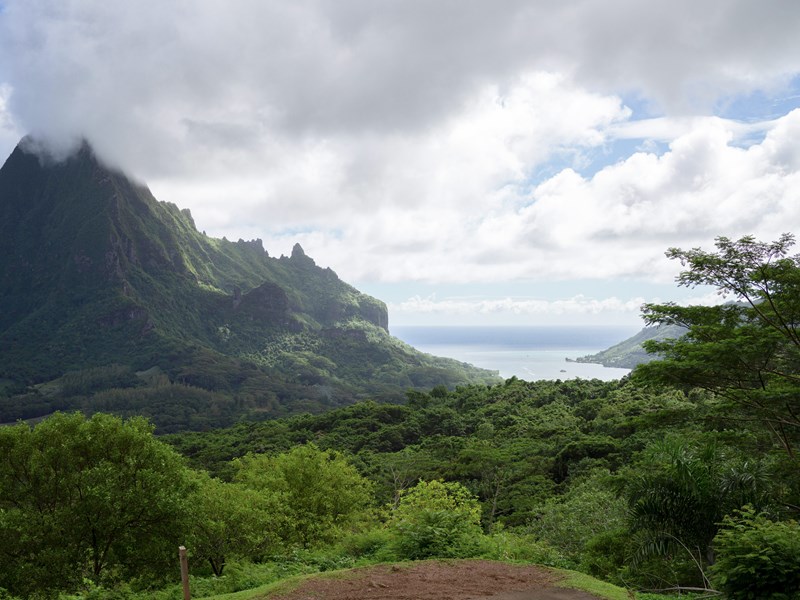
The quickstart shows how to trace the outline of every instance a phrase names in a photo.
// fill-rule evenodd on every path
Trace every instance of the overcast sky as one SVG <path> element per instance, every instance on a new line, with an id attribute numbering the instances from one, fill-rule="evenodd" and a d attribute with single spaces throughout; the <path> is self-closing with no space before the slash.
<path id="1" fill-rule="evenodd" d="M 0 154 L 7 156 L 25 132 L 46 139 L 55 153 L 65 153 L 81 137 L 87 138 L 103 159 L 149 185 L 156 197 L 191 209 L 199 229 L 217 237 L 261 239 L 271 255 L 288 254 L 296 241 L 322 266 L 331 266 L 344 280 L 390 303 L 390 324 L 460 324 L 639 323 L 639 305 L 652 300 L 708 301 L 710 290 L 681 290 L 672 283 L 678 267 L 663 256 L 668 247 L 712 246 L 715 237 L 751 234 L 768 241 L 800 227 L 800 3 L 790 0 L 585 0 L 581 1 L 415 0 L 137 0 L 0 0 Z"/>

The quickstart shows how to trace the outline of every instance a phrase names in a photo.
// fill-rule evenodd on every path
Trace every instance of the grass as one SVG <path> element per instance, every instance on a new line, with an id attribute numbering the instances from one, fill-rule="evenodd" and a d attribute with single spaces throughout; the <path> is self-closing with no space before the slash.
<path id="1" fill-rule="evenodd" d="M 574 571 L 559 569 L 553 569 L 553 571 L 564 576 L 564 579 L 555 583 L 556 586 L 566 588 L 582 590 L 608 600 L 631 600 L 638 597 L 634 593 L 609 583 L 601 581 L 586 574 Z"/>
<path id="2" fill-rule="evenodd" d="M 551 569 L 555 572 L 564 575 L 564 579 L 554 584 L 560 587 L 582 590 L 607 600 L 690 600 L 701 595 L 684 593 L 680 595 L 672 594 L 665 595 L 652 593 L 634 592 L 594 578 L 584 573 L 561 569 Z"/>
<path id="3" fill-rule="evenodd" d="M 267 584 L 248 590 L 205 597 L 205 600 L 247 600 L 261 598 L 267 598 L 278 593 L 285 593 L 293 590 L 310 576 L 295 576 L 288 580 L 284 580 Z"/>
<path id="4" fill-rule="evenodd" d="M 257 600 L 266 599 L 278 594 L 284 594 L 292 591 L 310 579 L 318 577 L 335 578 L 343 578 L 348 576 L 354 569 L 343 569 L 341 570 L 320 572 L 293 576 L 248 590 L 205 597 L 204 600 Z"/>

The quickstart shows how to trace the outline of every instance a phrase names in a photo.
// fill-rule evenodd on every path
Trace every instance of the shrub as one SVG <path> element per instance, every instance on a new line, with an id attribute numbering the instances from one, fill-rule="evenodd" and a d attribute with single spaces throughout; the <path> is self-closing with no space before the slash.
<path id="1" fill-rule="evenodd" d="M 391 547 L 399 558 L 414 560 L 434 557 L 449 558 L 464 558 L 478 555 L 484 537 L 480 524 L 480 505 L 473 495 L 460 483 L 436 481 L 420 481 L 417 485 L 404 492 L 390 520 L 390 529 L 396 537 Z"/>
<path id="2" fill-rule="evenodd" d="M 630 544 L 630 535 L 626 529 L 621 528 L 613 530 L 602 532 L 589 539 L 584 547 L 584 551 L 581 557 L 580 570 L 596 577 L 619 584 L 624 582 L 616 578 L 618 574 L 623 568 L 628 557 L 628 548 Z"/>
<path id="3" fill-rule="evenodd" d="M 734 599 L 787 600 L 800 598 L 800 526 L 796 521 L 778 522 L 772 521 L 762 514 L 757 514 L 749 505 L 734 517 L 726 516 L 723 520 L 722 526 L 714 541 L 718 559 L 712 570 L 712 581 L 718 589 Z"/>
<path id="4" fill-rule="evenodd" d="M 380 526 L 363 532 L 356 532 L 344 537 L 335 547 L 343 556 L 351 557 L 358 561 L 373 561 L 386 562 L 399 559 L 392 552 L 391 546 L 393 540 L 391 531 Z"/>
<path id="5" fill-rule="evenodd" d="M 564 568 L 569 566 L 561 553 L 546 542 L 538 540 L 532 535 L 506 531 L 501 528 L 496 528 L 495 532 L 486 537 L 482 545 L 481 558 L 506 561 L 524 561 L 549 566 Z"/>
<path id="6" fill-rule="evenodd" d="M 575 482 L 564 495 L 550 498 L 537 507 L 537 518 L 530 523 L 530 532 L 561 552 L 570 561 L 570 565 L 573 569 L 578 566 L 586 544 L 595 537 L 610 531 L 615 531 L 624 526 L 626 511 L 623 499 L 608 485 L 609 473 L 601 469 L 595 471 L 580 482 Z"/>

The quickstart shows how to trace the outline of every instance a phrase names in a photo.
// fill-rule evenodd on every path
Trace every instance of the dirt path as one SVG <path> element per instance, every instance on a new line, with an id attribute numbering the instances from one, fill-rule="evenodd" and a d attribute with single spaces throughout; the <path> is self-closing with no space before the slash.
<path id="1" fill-rule="evenodd" d="M 552 585 L 558 579 L 551 573 L 538 567 L 517 565 L 488 561 L 431 561 L 404 565 L 369 567 L 352 570 L 342 577 L 321 577 L 312 579 L 290 593 L 272 597 L 276 600 L 480 600 L 484 599 L 501 600 L 597 600 L 597 596 L 580 591 L 561 588 Z"/>

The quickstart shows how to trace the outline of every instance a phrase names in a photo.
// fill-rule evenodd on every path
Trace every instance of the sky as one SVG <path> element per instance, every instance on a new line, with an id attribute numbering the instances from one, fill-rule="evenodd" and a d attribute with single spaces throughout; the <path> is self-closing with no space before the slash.
<path id="1" fill-rule="evenodd" d="M 271 256 L 288 255 L 296 242 L 322 267 L 331 267 L 344 280 L 388 303 L 391 325 L 639 325 L 641 303 L 668 301 L 703 303 L 720 301 L 712 289 L 679 289 L 673 281 L 681 266 L 664 258 L 667 248 L 713 247 L 715 237 L 753 235 L 765 241 L 800 230 L 800 5 L 791 0 L 575 0 L 218 0 L 0 0 L 0 155 L 7 156 L 25 133 L 43 140 L 53 156 L 64 157 L 85 137 L 104 161 L 149 186 L 157 198 L 191 210 L 198 228 L 215 237 L 261 239 Z"/>

